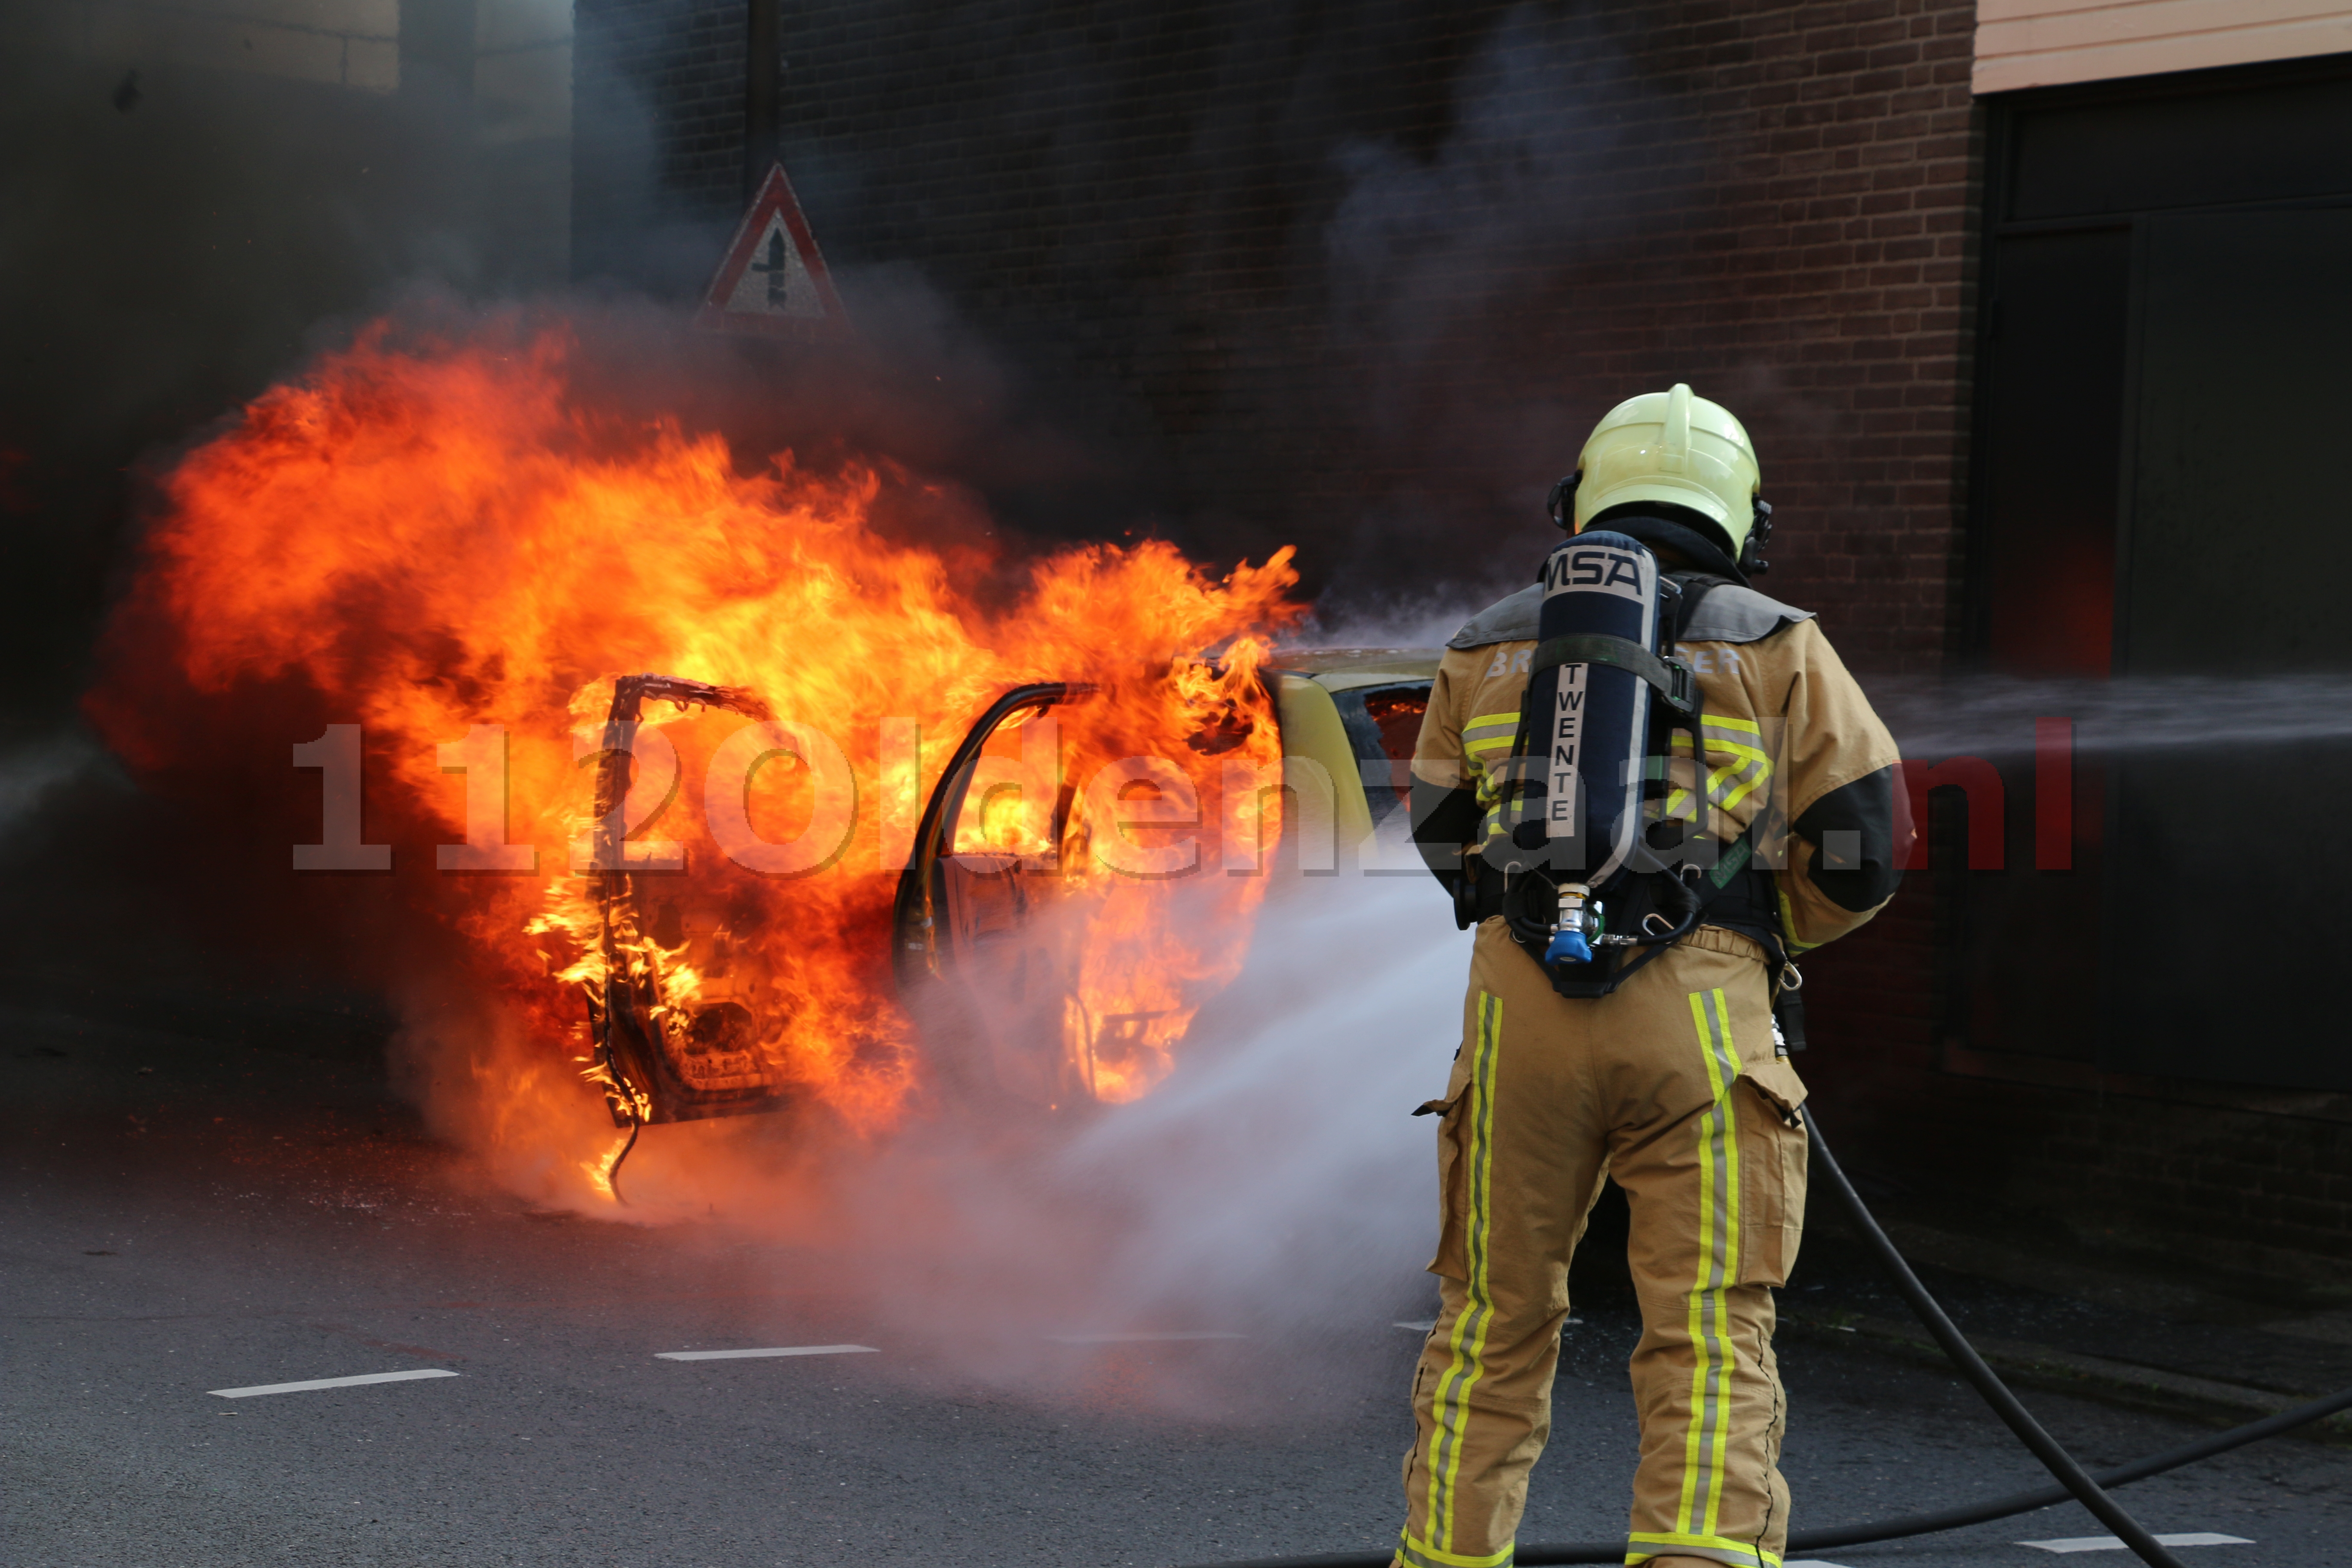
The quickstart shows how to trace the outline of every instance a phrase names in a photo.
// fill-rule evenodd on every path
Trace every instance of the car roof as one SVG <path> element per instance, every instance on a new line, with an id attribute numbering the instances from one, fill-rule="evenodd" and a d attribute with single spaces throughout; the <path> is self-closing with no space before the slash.
<path id="1" fill-rule="evenodd" d="M 1379 685 L 1424 683 L 1433 679 L 1443 650 L 1434 648 L 1361 647 L 1292 648 L 1278 648 L 1268 661 L 1267 673 L 1286 673 L 1309 679 L 1331 691 Z"/>

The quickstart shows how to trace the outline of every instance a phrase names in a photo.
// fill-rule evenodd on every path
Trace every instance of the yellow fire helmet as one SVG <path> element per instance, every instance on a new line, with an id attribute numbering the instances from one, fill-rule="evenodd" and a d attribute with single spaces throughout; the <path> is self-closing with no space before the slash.
<path id="1" fill-rule="evenodd" d="M 1676 384 L 1667 393 L 1639 395 L 1618 405 L 1598 423 L 1580 455 L 1574 495 L 1574 530 L 1580 532 L 1599 513 L 1631 501 L 1671 503 L 1703 515 L 1724 530 L 1732 557 L 1740 556 L 1755 521 L 1760 468 L 1741 422 L 1720 405 L 1695 396 L 1688 384 Z"/>

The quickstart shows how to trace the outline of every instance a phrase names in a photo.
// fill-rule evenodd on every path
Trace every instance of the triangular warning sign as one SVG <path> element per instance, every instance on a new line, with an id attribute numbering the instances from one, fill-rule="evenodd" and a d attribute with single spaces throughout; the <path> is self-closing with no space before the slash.
<path id="1" fill-rule="evenodd" d="M 814 238 L 781 163 L 772 166 L 744 217 L 709 288 L 694 324 L 705 329 L 804 339 L 843 336 L 849 331 L 847 320 Z"/>

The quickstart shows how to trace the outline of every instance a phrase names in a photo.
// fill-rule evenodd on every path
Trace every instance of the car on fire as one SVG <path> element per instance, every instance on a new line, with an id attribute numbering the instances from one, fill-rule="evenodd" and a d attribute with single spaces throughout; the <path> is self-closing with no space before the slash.
<path id="1" fill-rule="evenodd" d="M 1083 858 L 1055 852 L 1069 837 L 1077 794 L 1063 785 L 1021 843 L 991 826 L 989 742 L 1094 696 L 1082 683 L 1045 681 L 1004 690 L 970 723 L 925 802 L 889 911 L 887 959 L 901 1007 L 916 1026 L 928 1066 L 961 1103 L 1046 1110 L 1130 1097 L 1138 1056 L 1172 1048 L 1218 975 L 1110 1007 L 1089 1005 L 1089 931 L 1098 963 L 1102 921 L 1139 918 L 1117 904 L 1121 889 L 1078 897 Z M 598 918 L 591 958 L 576 973 L 587 996 L 594 1067 L 619 1127 L 772 1110 L 791 1098 L 784 1061 L 791 986 L 744 931 L 724 866 L 688 876 L 647 874 L 610 841 L 593 878 Z M 1321 867 L 1341 854 L 1404 853 L 1405 773 L 1439 658 L 1435 649 L 1347 648 L 1279 651 L 1258 671 L 1279 731 L 1285 779 L 1301 810 L 1284 813 L 1284 833 L 1267 862 Z M 631 784 L 618 727 L 635 727 L 646 702 L 667 700 L 766 720 L 766 705 L 750 691 L 646 674 L 617 681 L 609 722 L 614 742 L 598 772 L 595 816 L 601 830 L 619 839 Z M 691 972 L 691 1002 L 680 1004 L 663 976 Z"/>

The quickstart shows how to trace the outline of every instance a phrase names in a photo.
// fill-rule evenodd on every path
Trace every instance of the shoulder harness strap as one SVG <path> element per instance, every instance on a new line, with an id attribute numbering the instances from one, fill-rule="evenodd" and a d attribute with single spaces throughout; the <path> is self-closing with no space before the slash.
<path id="1" fill-rule="evenodd" d="M 1541 642 L 1534 651 L 1530 664 L 1530 676 L 1549 668 L 1570 664 L 1599 664 L 1627 670 L 1650 684 L 1678 715 L 1690 713 L 1697 699 L 1695 674 L 1689 666 L 1671 657 L 1663 659 L 1627 638 L 1603 634 L 1572 634 Z"/>

